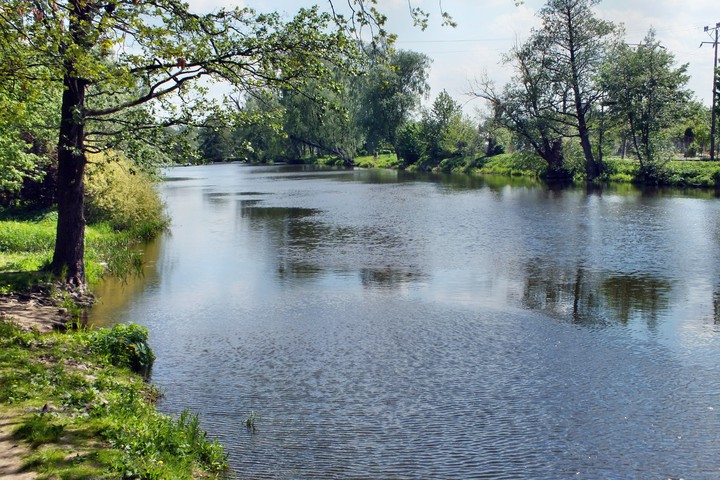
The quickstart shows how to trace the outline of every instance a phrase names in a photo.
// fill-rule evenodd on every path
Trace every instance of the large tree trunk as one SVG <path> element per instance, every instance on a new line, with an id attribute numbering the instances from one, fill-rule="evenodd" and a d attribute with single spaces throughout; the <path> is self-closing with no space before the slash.
<path id="1" fill-rule="evenodd" d="M 587 181 L 593 181 L 599 177 L 602 173 L 602 165 L 594 156 L 590 139 L 590 133 L 585 120 L 585 115 L 578 108 L 578 130 L 582 149 L 584 154 L 586 178 Z"/>
<path id="2" fill-rule="evenodd" d="M 547 162 L 548 166 L 547 172 L 544 176 L 545 181 L 549 183 L 568 182 L 572 177 L 565 165 L 562 140 L 557 139 L 552 141 L 545 141 L 542 149 L 536 149 L 536 152 Z"/>
<path id="3" fill-rule="evenodd" d="M 62 99 L 60 134 L 58 148 L 58 179 L 57 183 L 58 199 L 58 218 L 56 240 L 52 266 L 52 271 L 58 276 L 64 276 L 65 282 L 80 288 L 85 287 L 84 248 L 85 218 L 84 213 L 84 171 L 86 163 L 84 148 L 84 128 L 83 115 L 86 84 L 85 80 L 67 76 L 64 83 L 65 88 Z"/>

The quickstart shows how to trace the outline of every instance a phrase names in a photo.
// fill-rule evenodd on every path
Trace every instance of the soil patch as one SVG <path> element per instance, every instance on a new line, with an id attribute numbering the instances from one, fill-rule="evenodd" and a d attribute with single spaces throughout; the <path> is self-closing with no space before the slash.
<path id="1" fill-rule="evenodd" d="M 18 324 L 23 330 L 30 331 L 36 329 L 43 334 L 60 329 L 64 329 L 71 318 L 66 309 L 59 308 L 53 299 L 40 293 L 29 293 L 25 294 L 0 294 L 0 319 Z"/>
<path id="2" fill-rule="evenodd" d="M 20 416 L 11 416 L 0 414 L 0 478 L 7 480 L 32 480 L 36 478 L 37 474 L 33 472 L 26 472 L 22 471 L 22 459 L 29 451 L 30 448 L 13 438 L 12 433 L 19 425 L 20 421 Z"/>

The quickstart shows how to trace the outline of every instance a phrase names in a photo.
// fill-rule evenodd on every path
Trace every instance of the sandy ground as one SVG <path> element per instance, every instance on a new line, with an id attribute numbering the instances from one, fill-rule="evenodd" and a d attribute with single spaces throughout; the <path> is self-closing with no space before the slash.
<path id="1" fill-rule="evenodd" d="M 44 333 L 63 328 L 70 317 L 65 310 L 57 307 L 52 300 L 41 294 L 1 294 L 0 299 L 0 319 L 10 321 L 18 324 L 25 330 L 30 331 L 37 329 L 40 333 Z M 0 479 L 7 480 L 28 480 L 35 479 L 37 475 L 31 472 L 22 472 L 21 467 L 21 458 L 29 452 L 29 447 L 19 442 L 12 437 L 12 433 L 19 423 L 19 416 L 14 416 L 10 413 L 0 414 Z"/>

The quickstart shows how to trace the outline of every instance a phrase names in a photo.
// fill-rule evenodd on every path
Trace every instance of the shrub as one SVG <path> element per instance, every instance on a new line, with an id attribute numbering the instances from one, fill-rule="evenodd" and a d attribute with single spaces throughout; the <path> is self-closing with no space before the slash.
<path id="1" fill-rule="evenodd" d="M 108 222 L 113 229 L 131 231 L 136 238 L 149 240 L 166 228 L 168 221 L 163 203 L 154 187 L 151 177 L 143 172 L 134 170 L 128 161 L 120 157 L 98 156 L 92 157 L 93 165 L 88 171 L 86 183 L 86 210 L 89 223 Z"/>
<path id="2" fill-rule="evenodd" d="M 104 357 L 113 365 L 128 367 L 138 373 L 148 375 L 155 357 L 148 343 L 148 332 L 145 327 L 135 324 L 123 324 L 115 326 L 111 329 L 101 329 L 93 333 L 90 340 L 90 350 Z"/>

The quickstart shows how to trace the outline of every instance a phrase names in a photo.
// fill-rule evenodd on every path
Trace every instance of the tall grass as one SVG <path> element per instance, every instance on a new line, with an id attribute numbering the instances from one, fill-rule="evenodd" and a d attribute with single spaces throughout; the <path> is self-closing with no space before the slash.
<path id="1" fill-rule="evenodd" d="M 387 153 L 383 154 L 379 154 L 376 158 L 374 155 L 360 156 L 355 158 L 354 161 L 355 166 L 362 168 L 397 168 L 399 165 L 399 161 L 396 154 L 392 153 Z"/>
<path id="2" fill-rule="evenodd" d="M 538 155 L 519 153 L 507 153 L 489 157 L 485 157 L 476 161 L 475 165 L 477 173 L 486 174 L 512 176 L 522 176 L 537 177 L 542 175 L 547 170 L 547 164 Z"/>

